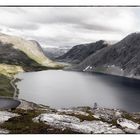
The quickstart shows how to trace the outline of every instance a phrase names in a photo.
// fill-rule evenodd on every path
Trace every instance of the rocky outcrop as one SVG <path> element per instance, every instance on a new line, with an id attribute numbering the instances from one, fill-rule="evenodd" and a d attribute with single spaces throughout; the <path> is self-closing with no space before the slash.
<path id="1" fill-rule="evenodd" d="M 93 120 L 95 121 L 86 121 L 80 122 L 80 118 L 79 120 L 77 117 L 65 115 L 51 114 L 41 114 L 41 115 L 33 119 L 34 121 L 39 122 L 43 122 L 48 124 L 54 127 L 62 128 L 64 129 L 68 128 L 73 130 L 74 131 L 81 133 L 85 133 L 90 134 L 95 133 L 93 134 L 110 133 L 114 133 L 112 134 L 119 133 L 124 133 L 123 131 L 115 126 L 112 126 L 112 125 L 105 122 L 99 121 Z"/>
<path id="2" fill-rule="evenodd" d="M 9 112 L 7 111 L 0 111 L 0 123 L 3 123 L 9 119 L 13 117 L 20 116 L 18 114 Z"/>
<path id="3" fill-rule="evenodd" d="M 140 125 L 139 124 L 127 119 L 121 118 L 120 117 L 117 121 L 117 125 L 118 124 L 123 128 L 125 128 L 134 129 L 134 130 L 139 128 Z"/>
<path id="4" fill-rule="evenodd" d="M 98 108 L 83 107 L 79 107 L 63 109 L 53 109 L 49 107 L 35 104 L 35 103 L 30 102 L 23 100 L 21 100 L 21 104 L 18 108 L 13 111 L 0 111 L 0 133 L 34 133 L 52 133 L 50 134 L 57 133 L 61 134 L 65 133 L 69 134 L 71 133 L 98 134 L 117 134 L 132 133 L 136 133 L 140 134 L 140 114 L 138 113 L 128 113 L 124 111 L 117 109 Z M 16 127 L 11 127 L 13 124 L 14 126 L 16 122 Z"/>
<path id="5" fill-rule="evenodd" d="M 76 107 L 78 108 L 60 109 L 54 111 L 56 112 L 51 112 L 43 113 L 33 119 L 33 121 L 39 123 L 43 123 L 59 129 L 62 131 L 66 129 L 72 130 L 73 132 L 80 133 L 91 133 L 95 134 L 96 133 L 100 134 L 103 133 L 107 134 L 110 133 L 114 134 L 123 133 L 140 133 L 140 123 L 138 117 L 140 117 L 140 116 L 137 112 L 137 116 L 135 113 L 128 113 L 124 111 L 117 109 L 98 108 L 80 107 Z M 136 115 L 137 117 L 137 118 L 135 117 Z"/>
<path id="6" fill-rule="evenodd" d="M 101 49 L 108 46 L 108 43 L 102 40 L 98 41 L 94 43 L 92 43 L 77 45 L 75 46 L 66 53 L 63 55 L 57 58 L 56 60 L 70 63 L 75 64 L 77 64 L 81 62 L 86 58 L 92 54 L 99 51 Z"/>
<path id="7" fill-rule="evenodd" d="M 11 118 L 16 117 L 20 116 L 19 115 L 15 113 L 13 113 L 6 111 L 0 111 L 0 127 L 1 125 L 2 124 Z M 10 131 L 6 129 L 0 128 L 0 134 L 8 134 Z"/>

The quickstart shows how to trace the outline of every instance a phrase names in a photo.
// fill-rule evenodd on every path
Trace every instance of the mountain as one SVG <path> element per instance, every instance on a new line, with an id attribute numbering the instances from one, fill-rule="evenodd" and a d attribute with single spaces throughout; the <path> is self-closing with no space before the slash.
<path id="1" fill-rule="evenodd" d="M 64 54 L 70 49 L 68 48 L 43 48 L 43 50 L 46 56 L 51 59 L 54 60 L 56 59 L 54 58 L 56 58 L 63 55 Z"/>
<path id="2" fill-rule="evenodd" d="M 60 66 L 45 56 L 41 47 L 38 42 L 34 41 L 25 40 L 25 39 L 15 36 L 8 35 L 4 34 L 0 34 L 0 63 L 2 63 L 12 65 L 18 65 L 23 67 L 23 69 L 27 69 L 25 70 L 32 68 L 36 69 L 38 68 L 40 69 L 44 67 L 49 68 L 57 68 Z"/>
<path id="3" fill-rule="evenodd" d="M 84 71 L 93 71 L 107 73 L 112 74 L 125 76 L 129 77 L 133 77 L 137 76 L 137 78 L 140 74 L 140 33 L 132 33 L 117 43 L 104 48 L 99 51 L 95 53 L 94 53 L 81 62 L 80 64 L 72 68 L 73 70 Z"/>
<path id="4" fill-rule="evenodd" d="M 75 64 L 77 64 L 81 62 L 87 57 L 91 55 L 91 54 L 96 52 L 101 49 L 108 46 L 108 45 L 105 41 L 101 40 L 99 41 L 98 41 L 94 43 L 83 44 L 77 45 L 73 47 L 68 52 L 61 56 L 56 59 L 56 60 L 70 63 Z"/>

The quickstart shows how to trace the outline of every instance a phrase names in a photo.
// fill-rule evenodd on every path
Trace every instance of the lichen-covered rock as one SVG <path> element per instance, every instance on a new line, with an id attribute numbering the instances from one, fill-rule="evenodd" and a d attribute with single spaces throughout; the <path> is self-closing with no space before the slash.
<path id="1" fill-rule="evenodd" d="M 15 117 L 20 116 L 18 114 L 9 112 L 7 111 L 0 111 L 0 124 L 1 124 L 13 117 Z M 0 134 L 6 134 L 10 132 L 9 130 L 4 129 L 0 128 Z"/>
<path id="2" fill-rule="evenodd" d="M 57 111 L 61 113 L 70 114 L 81 115 L 88 116 L 89 114 L 83 111 L 71 109 L 58 109 Z"/>
<path id="3" fill-rule="evenodd" d="M 80 122 L 80 118 L 79 120 L 77 117 L 66 115 L 52 114 L 48 114 L 44 113 L 46 114 L 42 114 L 32 120 L 36 122 L 41 122 L 51 125 L 51 126 L 63 129 L 66 128 L 72 129 L 74 131 L 82 133 L 124 133 L 123 131 L 115 126 L 112 126 L 112 125 L 105 122 L 99 121 L 86 121 Z"/>
<path id="4" fill-rule="evenodd" d="M 108 122 L 112 122 L 112 120 L 115 120 L 121 117 L 122 113 L 121 111 L 117 109 L 112 109 L 102 108 L 98 108 L 96 109 L 91 109 L 91 112 L 97 116 L 99 117 L 97 118 L 101 118 Z"/>
<path id="5" fill-rule="evenodd" d="M 64 123 L 74 123 L 79 122 L 81 121 L 77 118 L 73 116 L 66 115 L 52 114 L 42 114 L 40 115 L 33 120 L 36 120 L 44 122 L 53 123 L 55 125 L 60 124 L 61 126 L 61 122 Z"/>
<path id="6" fill-rule="evenodd" d="M 9 112 L 7 111 L 0 111 L 0 123 L 3 123 L 9 119 L 13 117 L 20 116 L 18 114 Z"/>
<path id="7" fill-rule="evenodd" d="M 136 129 L 138 129 L 140 125 L 139 124 L 127 119 L 121 118 L 120 117 L 117 121 L 117 125 L 118 124 L 123 128 Z"/>

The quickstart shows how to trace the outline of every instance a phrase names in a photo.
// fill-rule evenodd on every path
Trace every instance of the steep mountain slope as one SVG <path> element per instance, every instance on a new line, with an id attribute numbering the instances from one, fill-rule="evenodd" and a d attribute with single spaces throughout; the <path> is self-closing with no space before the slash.
<path id="1" fill-rule="evenodd" d="M 82 62 L 78 65 L 74 67 L 73 68 L 73 69 L 81 71 L 94 71 L 108 73 L 119 75 L 135 77 L 136 76 L 138 77 L 140 74 L 140 33 L 132 33 L 119 42 L 115 44 L 108 47 L 104 48 L 88 57 Z"/>
<path id="2" fill-rule="evenodd" d="M 34 41 L 29 41 L 16 36 L 12 36 L 4 34 L 0 34 L 1 49 L 6 49 L 3 46 L 2 48 L 2 44 L 11 44 L 7 48 L 12 50 L 7 50 L 9 53 L 10 55 L 10 51 L 13 50 L 16 52 L 18 52 L 18 54 L 21 55 L 21 53 L 25 55 L 30 59 L 34 61 L 40 65 L 43 66 L 50 67 L 54 67 L 52 68 L 58 67 L 58 65 L 46 57 L 41 49 L 41 48 L 38 43 L 37 43 Z M 3 54 L 2 50 L 1 50 L 1 54 Z M 11 56 L 7 57 L 10 58 L 10 57 Z M 17 59 L 19 58 L 17 57 L 16 57 Z M 20 51 L 20 54 L 19 53 Z"/>
<path id="3" fill-rule="evenodd" d="M 20 38 L 21 37 L 12 36 L 4 34 L 0 34 L 0 96 L 13 96 L 14 92 L 14 89 L 11 84 L 11 80 L 16 73 L 27 71 L 36 71 L 50 68 L 51 69 L 61 68 L 60 64 L 57 64 L 52 61 L 45 56 L 41 47 L 38 42 L 34 41 L 30 41 Z"/>
<path id="4" fill-rule="evenodd" d="M 93 43 L 83 44 L 77 45 L 75 46 L 71 49 L 65 54 L 57 58 L 57 60 L 70 63 L 75 64 L 77 64 L 81 62 L 87 57 L 91 55 L 91 54 L 96 52 L 101 49 L 108 46 L 108 45 L 105 41 L 101 40 L 100 41 Z"/>
<path id="5" fill-rule="evenodd" d="M 1 41 L 0 44 L 0 65 L 6 64 L 8 65 L 12 65 L 14 68 L 14 65 L 20 66 L 26 71 L 30 70 L 28 69 L 33 69 L 41 67 L 41 64 L 39 64 L 35 61 L 29 57 L 23 52 L 18 49 L 13 48 L 13 44 L 5 44 L 7 43 L 3 44 Z M 1 69 L 3 68 L 2 66 Z M 1 70 L 0 72 L 2 72 Z"/>

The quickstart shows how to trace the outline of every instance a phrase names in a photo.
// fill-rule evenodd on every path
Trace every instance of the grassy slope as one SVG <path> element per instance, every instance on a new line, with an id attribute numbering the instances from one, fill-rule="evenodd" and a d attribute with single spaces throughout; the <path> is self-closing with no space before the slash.
<path id="1" fill-rule="evenodd" d="M 18 73 L 19 72 L 23 72 L 23 71 L 22 67 L 13 65 L 1 64 L 0 65 L 0 96 L 5 96 L 12 97 L 14 93 L 14 89 L 10 83 L 11 79 L 12 81 L 13 75 L 14 75 Z"/>
<path id="2" fill-rule="evenodd" d="M 37 44 L 32 42 L 16 36 L 12 36 L 4 34 L 3 33 L 0 37 L 0 41 L 4 44 L 11 43 L 13 46 L 12 47 L 21 51 L 26 54 L 29 58 L 35 61 L 39 64 L 46 67 L 51 68 L 56 68 L 61 67 L 61 65 L 54 62 L 46 57 L 43 52 L 41 48 Z"/>
<path id="3" fill-rule="evenodd" d="M 11 78 L 4 75 L 0 74 L 0 96 L 7 96 L 12 97 L 14 92 L 14 88 L 11 86 L 10 82 Z"/>

